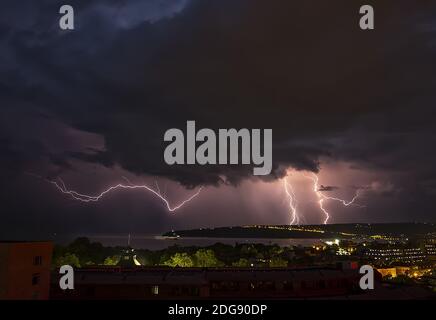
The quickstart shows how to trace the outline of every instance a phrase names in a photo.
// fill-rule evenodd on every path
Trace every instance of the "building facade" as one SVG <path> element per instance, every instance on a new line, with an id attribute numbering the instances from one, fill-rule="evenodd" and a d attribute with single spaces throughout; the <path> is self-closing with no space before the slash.
<path id="1" fill-rule="evenodd" d="M 110 268 L 98 268 L 76 269 L 75 274 L 75 290 L 60 290 L 56 278 L 60 275 L 53 274 L 51 299 L 191 299 L 195 298 L 204 299 L 227 298 L 302 298 L 334 296 L 352 294 L 359 291 L 358 285 L 360 277 L 358 270 L 344 270 L 333 268 L 314 268 L 297 270 L 286 268 L 163 268 L 146 268 L 142 267 L 130 268 L 114 267 Z"/>
<path id="2" fill-rule="evenodd" d="M 44 300 L 49 298 L 50 282 L 50 270 L 53 247 L 52 242 L 16 242 L 6 241 L 0 243 L 0 299 L 3 300 Z"/>

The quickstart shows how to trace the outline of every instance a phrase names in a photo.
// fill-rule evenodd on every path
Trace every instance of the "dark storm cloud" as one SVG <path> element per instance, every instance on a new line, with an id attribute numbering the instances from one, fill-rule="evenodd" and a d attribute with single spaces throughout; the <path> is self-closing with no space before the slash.
<path id="1" fill-rule="evenodd" d="M 109 157 L 107 152 L 91 148 L 87 150 L 89 152 L 69 152 L 66 154 L 60 156 L 60 159 L 64 159 L 70 157 L 79 160 L 91 163 L 97 163 L 107 167 L 111 167 L 115 165 L 112 158 Z"/>
<path id="2" fill-rule="evenodd" d="M 318 189 L 318 191 L 328 192 L 329 191 L 334 191 L 339 189 L 339 187 L 335 186 L 327 186 L 321 185 Z"/>
<path id="3" fill-rule="evenodd" d="M 45 154 L 55 163 L 68 169 L 71 158 L 111 167 L 116 164 L 133 173 L 167 177 L 190 187 L 202 184 L 237 183 L 251 177 L 252 169 L 245 166 L 167 166 L 163 160 L 163 133 L 171 127 L 184 128 L 187 120 L 196 120 L 198 128 L 272 128 L 274 169 L 270 179 L 281 177 L 288 166 L 301 170 L 318 171 L 320 157 L 344 160 L 366 168 L 378 168 L 411 174 L 416 179 L 434 172 L 433 165 L 436 155 L 429 145 L 435 138 L 433 113 L 435 101 L 434 90 L 436 83 L 434 11 L 436 4 L 429 2 L 391 1 L 374 2 L 376 13 L 376 31 L 363 32 L 358 27 L 360 1 L 263 1 L 259 0 L 155 1 L 75 1 L 77 30 L 63 33 L 57 29 L 58 1 L 29 1 L 27 11 L 14 0 L 4 4 L 0 16 L 0 51 L 2 76 L 0 86 L 2 103 L 26 104 L 26 110 L 44 110 L 66 125 L 103 136 L 104 149 L 62 150 L 44 147 L 32 154 Z M 21 154 L 28 159 L 28 150 L 6 151 L 5 156 Z"/>

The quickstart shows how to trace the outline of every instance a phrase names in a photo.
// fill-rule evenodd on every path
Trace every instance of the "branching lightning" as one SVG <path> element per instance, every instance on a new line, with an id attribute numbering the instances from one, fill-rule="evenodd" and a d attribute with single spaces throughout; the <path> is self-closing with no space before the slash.
<path id="1" fill-rule="evenodd" d="M 55 186 L 61 193 L 71 196 L 75 200 L 83 202 L 96 202 L 102 199 L 106 195 L 111 192 L 122 189 L 132 190 L 141 189 L 147 191 L 151 193 L 160 199 L 165 205 L 170 212 L 176 211 L 195 198 L 202 192 L 203 186 L 202 186 L 192 195 L 175 206 L 171 206 L 168 199 L 163 196 L 160 191 L 157 181 L 155 182 L 157 190 L 154 189 L 146 185 L 147 184 L 136 185 L 130 182 L 127 178 L 123 177 L 127 182 L 129 184 L 124 184 L 120 183 L 109 187 L 98 195 L 91 195 L 83 194 L 73 190 L 67 188 L 63 180 L 59 178 L 58 181 L 54 180 L 46 180 Z"/>
<path id="2" fill-rule="evenodd" d="M 84 194 L 68 188 L 62 179 L 50 180 L 33 174 L 29 174 L 45 180 L 55 186 L 61 193 L 69 196 L 73 199 L 78 201 L 87 203 L 92 202 L 98 202 L 109 193 L 124 189 L 125 190 L 144 190 L 152 194 L 161 200 L 165 205 L 169 212 L 174 212 L 179 209 L 199 195 L 203 189 L 203 186 L 199 187 L 197 191 L 189 197 L 181 202 L 177 206 L 172 206 L 166 196 L 166 191 L 162 193 L 157 181 L 155 181 L 156 188 L 155 189 L 145 184 L 135 184 L 125 177 L 121 177 L 128 183 L 120 183 L 110 186 L 99 194 L 95 195 Z M 314 172 L 309 175 L 307 173 L 305 176 L 313 181 L 313 191 L 316 195 L 318 199 L 318 203 L 320 210 L 324 213 L 325 217 L 323 223 L 326 225 L 331 216 L 329 212 L 324 206 L 326 200 L 331 200 L 340 202 L 342 205 L 347 206 L 353 205 L 363 207 L 363 206 L 355 202 L 359 197 L 359 188 L 353 197 L 350 201 L 335 197 L 328 196 L 321 192 L 319 185 L 319 178 Z M 296 195 L 292 186 L 287 177 L 284 177 L 282 180 L 284 191 L 289 202 L 290 221 L 290 225 L 299 225 L 304 217 L 300 216 L 298 209 L 298 204 Z"/>
<path id="3" fill-rule="evenodd" d="M 344 205 L 345 206 L 356 205 L 360 207 L 363 207 L 360 205 L 355 203 L 355 201 L 359 196 L 359 190 L 356 190 L 356 192 L 353 198 L 349 201 L 344 200 L 339 198 L 327 196 L 320 191 L 319 184 L 319 180 L 318 176 L 314 173 L 313 173 L 309 176 L 307 175 L 305 176 L 313 180 L 313 190 L 316 195 L 317 195 L 318 199 L 318 203 L 321 210 L 324 213 L 325 217 L 324 224 L 328 224 L 327 223 L 330 218 L 330 214 L 324 206 L 324 201 L 327 200 L 331 200 L 338 201 Z"/>

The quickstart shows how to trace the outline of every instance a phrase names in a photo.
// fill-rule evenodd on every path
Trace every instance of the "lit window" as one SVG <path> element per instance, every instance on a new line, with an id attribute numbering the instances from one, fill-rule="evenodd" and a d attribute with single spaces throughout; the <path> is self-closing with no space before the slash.
<path id="1" fill-rule="evenodd" d="M 155 285 L 151 287 L 151 290 L 152 294 L 157 295 L 159 294 L 159 286 Z"/>

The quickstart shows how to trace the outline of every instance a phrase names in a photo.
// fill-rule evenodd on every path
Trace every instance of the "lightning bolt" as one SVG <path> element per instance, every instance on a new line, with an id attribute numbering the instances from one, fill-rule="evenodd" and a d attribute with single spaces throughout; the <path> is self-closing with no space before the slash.
<path id="1" fill-rule="evenodd" d="M 291 217 L 290 225 L 299 224 L 300 222 L 299 216 L 297 210 L 297 200 L 293 189 L 291 184 L 288 182 L 287 177 L 283 178 L 283 183 L 284 189 L 286 194 L 289 199 L 289 205 Z"/>
<path id="2" fill-rule="evenodd" d="M 200 194 L 204 187 L 201 185 L 195 193 L 175 206 L 171 206 L 169 200 L 161 192 L 158 182 L 155 180 L 156 190 L 146 184 L 135 184 L 125 177 L 122 177 L 128 184 L 120 183 L 110 186 L 99 194 L 95 195 L 84 194 L 68 188 L 62 179 L 50 180 L 34 174 L 26 173 L 38 178 L 43 179 L 55 186 L 61 193 L 69 196 L 73 199 L 78 201 L 87 203 L 92 202 L 98 202 L 109 193 L 124 189 L 129 190 L 143 190 L 149 192 L 161 200 L 165 205 L 169 212 L 174 212 L 195 198 Z M 324 214 L 325 218 L 323 223 L 326 224 L 330 218 L 330 214 L 324 206 L 324 201 L 329 200 L 337 201 L 346 206 L 355 205 L 361 207 L 365 207 L 355 202 L 359 195 L 359 188 L 356 192 L 352 199 L 349 201 L 335 197 L 331 197 L 324 194 L 320 191 L 319 184 L 319 178 L 314 172 L 310 175 L 304 175 L 305 177 L 310 178 L 313 182 L 313 192 L 317 195 L 319 207 Z M 297 209 L 298 204 L 296 195 L 292 186 L 286 177 L 282 179 L 284 191 L 289 201 L 290 225 L 300 225 L 301 219 Z"/>
<path id="3" fill-rule="evenodd" d="M 61 193 L 69 196 L 73 199 L 79 201 L 87 203 L 92 202 L 97 202 L 105 196 L 110 193 L 115 191 L 124 189 L 129 190 L 143 190 L 149 192 L 158 198 L 164 203 L 166 207 L 169 212 L 173 212 L 181 208 L 186 204 L 191 201 L 195 198 L 202 192 L 203 186 L 199 187 L 197 191 L 189 197 L 181 202 L 177 206 L 172 206 L 167 198 L 162 195 L 159 188 L 157 181 L 155 181 L 156 186 L 156 190 L 152 188 L 145 184 L 135 185 L 129 180 L 125 177 L 121 177 L 129 184 L 120 183 L 109 187 L 97 195 L 89 195 L 78 192 L 67 188 L 65 182 L 60 178 L 54 180 L 44 179 L 43 177 L 33 174 L 29 174 L 31 175 L 45 180 L 55 186 Z"/>
<path id="4" fill-rule="evenodd" d="M 330 218 L 330 214 L 324 206 L 324 201 L 327 200 L 332 200 L 337 201 L 341 203 L 345 206 L 355 205 L 360 207 L 364 207 L 354 202 L 359 196 L 359 190 L 356 190 L 356 192 L 353 198 L 349 201 L 344 200 L 339 198 L 327 196 L 320 192 L 319 185 L 319 180 L 318 176 L 314 173 L 313 172 L 311 176 L 305 175 L 305 176 L 309 178 L 314 182 L 313 186 L 313 190 L 316 195 L 317 195 L 318 199 L 318 203 L 321 210 L 324 214 L 325 215 L 325 219 L 323 223 L 326 224 Z"/>

